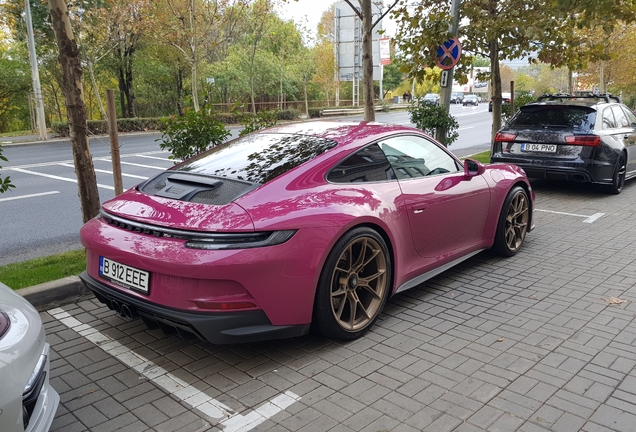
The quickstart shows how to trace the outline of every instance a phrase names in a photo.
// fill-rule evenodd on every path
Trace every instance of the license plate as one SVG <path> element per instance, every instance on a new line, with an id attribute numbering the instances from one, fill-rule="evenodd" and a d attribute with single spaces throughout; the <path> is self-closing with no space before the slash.
<path id="1" fill-rule="evenodd" d="M 131 289 L 141 291 L 147 294 L 149 291 L 149 285 L 150 273 L 112 260 L 102 256 L 99 257 L 99 275 L 118 285 L 128 289 Z"/>
<path id="2" fill-rule="evenodd" d="M 524 151 L 538 152 L 549 153 L 556 153 L 557 145 L 553 144 L 531 144 L 527 143 L 521 145 L 521 150 Z"/>

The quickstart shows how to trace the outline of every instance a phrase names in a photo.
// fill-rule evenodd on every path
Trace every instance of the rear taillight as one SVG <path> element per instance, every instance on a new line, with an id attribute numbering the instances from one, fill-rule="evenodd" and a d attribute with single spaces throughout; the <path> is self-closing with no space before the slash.
<path id="1" fill-rule="evenodd" d="M 498 142 L 512 142 L 516 139 L 516 134 L 503 132 L 498 132 L 495 137 L 495 141 Z"/>
<path id="2" fill-rule="evenodd" d="M 498 132 L 495 137 L 495 144 L 511 143 L 515 141 L 516 136 L 517 135 L 512 133 Z M 507 147 L 501 146 L 503 152 L 510 152 L 509 148 L 510 144 Z"/>
<path id="3" fill-rule="evenodd" d="M 575 135 L 571 136 L 565 136 L 565 142 L 570 145 L 599 147 L 601 143 L 601 137 L 594 135 Z"/>

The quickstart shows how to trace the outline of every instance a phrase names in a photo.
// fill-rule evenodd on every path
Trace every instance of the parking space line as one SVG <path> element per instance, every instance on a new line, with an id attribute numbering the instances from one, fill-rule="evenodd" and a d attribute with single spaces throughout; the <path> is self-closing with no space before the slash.
<path id="1" fill-rule="evenodd" d="M 27 174 L 35 175 L 58 180 L 70 182 L 77 183 L 77 180 L 48 174 L 40 173 L 20 168 L 10 168 L 14 171 L 21 172 Z M 114 186 L 110 186 L 101 184 L 96 185 L 101 188 L 110 190 L 114 190 Z"/>
<path id="2" fill-rule="evenodd" d="M 136 155 L 137 157 L 144 158 L 159 160 L 166 161 L 172 161 L 168 158 L 162 158 L 153 156 L 138 154 L 140 155 Z"/>
<path id="3" fill-rule="evenodd" d="M 154 166 L 141 164 L 134 163 L 122 161 L 121 162 L 122 165 L 127 165 L 153 169 L 165 171 L 168 168 Z M 111 162 L 111 158 L 99 158 L 95 160 L 98 160 L 110 162 Z"/>
<path id="4" fill-rule="evenodd" d="M 129 367 L 144 376 L 158 386 L 209 417 L 219 420 L 220 425 L 224 426 L 223 432 L 248 432 L 302 398 L 289 390 L 252 411 L 244 415 L 238 413 L 219 401 L 210 397 L 205 393 L 162 368 L 105 334 L 87 324 L 82 323 L 61 308 L 55 308 L 46 312 L 56 319 Z"/>
<path id="5" fill-rule="evenodd" d="M 563 215 L 586 218 L 581 222 L 586 223 L 592 223 L 599 219 L 600 218 L 606 214 L 604 213 L 596 213 L 590 216 L 586 215 L 582 215 L 562 212 L 546 210 L 536 209 L 536 211 L 549 213 Z"/>
<path id="6" fill-rule="evenodd" d="M 49 192 L 37 193 L 26 195 L 9 197 L 7 198 L 0 198 L 0 202 L 7 201 L 22 199 L 36 197 L 50 195 L 54 194 L 58 194 L 61 192 L 57 191 L 51 191 Z"/>
<path id="7" fill-rule="evenodd" d="M 127 177 L 140 179 L 144 179 L 144 180 L 148 178 L 147 176 L 142 176 L 130 174 L 122 173 L 122 177 Z M 110 174 L 114 173 L 111 171 L 93 168 L 95 172 Z M 71 164 L 64 163 L 60 163 L 59 166 L 69 167 L 71 168 L 75 168 L 75 166 Z"/>

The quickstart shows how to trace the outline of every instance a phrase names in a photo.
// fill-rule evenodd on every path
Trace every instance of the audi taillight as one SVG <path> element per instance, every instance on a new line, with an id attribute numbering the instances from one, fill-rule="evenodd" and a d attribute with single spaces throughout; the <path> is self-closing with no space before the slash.
<path id="1" fill-rule="evenodd" d="M 566 136 L 565 139 L 566 143 L 570 145 L 599 147 L 601 143 L 601 137 L 594 135 L 573 135 L 571 136 Z"/>

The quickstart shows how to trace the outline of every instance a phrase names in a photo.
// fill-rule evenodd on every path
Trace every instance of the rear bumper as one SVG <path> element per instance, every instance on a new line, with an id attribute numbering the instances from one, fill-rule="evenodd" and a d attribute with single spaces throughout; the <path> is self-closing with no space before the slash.
<path id="1" fill-rule="evenodd" d="M 159 328 L 168 334 L 175 333 L 183 337 L 192 335 L 215 344 L 243 343 L 300 336 L 309 333 L 310 324 L 278 326 L 273 325 L 262 310 L 252 310 L 236 312 L 221 312 L 197 313 L 175 309 L 141 300 L 133 296 L 129 296 L 102 283 L 84 272 L 79 276 L 85 286 L 93 291 L 98 300 L 127 319 L 132 319 L 140 317 L 149 328 Z"/>
<path id="2" fill-rule="evenodd" d="M 491 163 L 510 163 L 521 167 L 529 178 L 539 178 L 551 180 L 562 180 L 580 182 L 586 182 L 607 184 L 612 182 L 612 178 L 614 170 L 614 164 L 609 162 L 587 161 L 580 159 L 573 161 L 543 160 L 532 160 L 530 161 L 512 157 L 505 156 L 501 153 L 496 153 L 491 156 Z"/>

